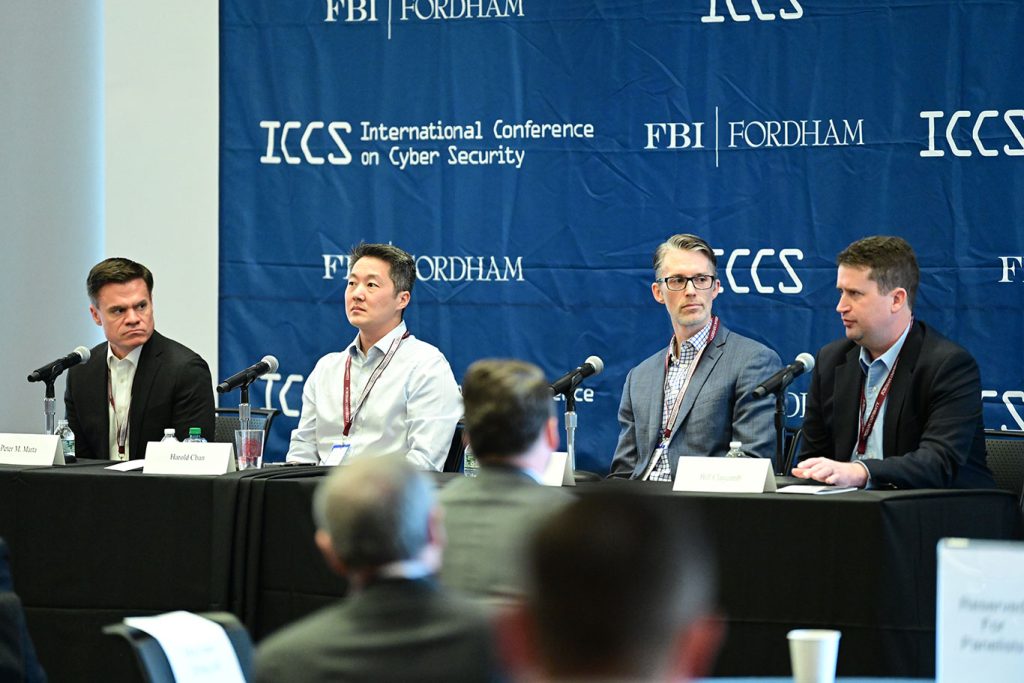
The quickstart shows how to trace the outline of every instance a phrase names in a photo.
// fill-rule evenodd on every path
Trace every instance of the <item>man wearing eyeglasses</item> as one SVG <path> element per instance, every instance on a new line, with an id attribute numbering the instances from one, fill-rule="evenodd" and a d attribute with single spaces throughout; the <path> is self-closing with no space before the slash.
<path id="1" fill-rule="evenodd" d="M 618 416 L 621 429 L 609 476 L 654 481 L 672 481 L 679 456 L 725 456 L 732 440 L 741 442 L 743 452 L 750 456 L 772 458 L 774 450 L 773 402 L 751 398 L 753 389 L 782 366 L 778 354 L 760 343 L 730 331 L 712 312 L 712 303 L 721 290 L 714 251 L 706 241 L 692 234 L 675 234 L 657 248 L 654 257 L 655 282 L 651 285 L 654 299 L 666 307 L 674 330 L 668 345 L 631 370 L 624 385 Z"/>

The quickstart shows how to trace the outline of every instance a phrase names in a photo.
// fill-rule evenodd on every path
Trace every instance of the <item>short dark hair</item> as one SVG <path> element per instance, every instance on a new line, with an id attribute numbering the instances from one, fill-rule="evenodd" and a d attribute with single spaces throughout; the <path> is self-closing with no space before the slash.
<path id="1" fill-rule="evenodd" d="M 362 242 L 353 248 L 350 254 L 349 269 L 360 259 L 364 257 L 371 257 L 379 259 L 389 264 L 389 274 L 395 288 L 396 293 L 407 291 L 411 293 L 416 279 L 415 261 L 409 253 L 396 246 L 389 244 L 366 243 Z"/>
<path id="2" fill-rule="evenodd" d="M 603 491 L 584 496 L 550 517 L 534 535 L 528 551 L 529 576 L 526 603 L 536 622 L 539 653 L 546 672 L 554 678 L 580 678 L 595 676 L 627 680 L 646 678 L 666 666 L 674 641 L 683 629 L 713 610 L 715 586 L 714 561 L 700 519 L 700 511 L 691 503 L 644 494 Z"/>
<path id="3" fill-rule="evenodd" d="M 887 293 L 898 287 L 904 288 L 907 292 L 909 308 L 913 309 L 920 280 L 920 272 L 914 251 L 909 243 L 902 238 L 894 236 L 871 236 L 855 241 L 837 255 L 837 265 L 871 269 L 867 277 L 877 283 L 880 292 Z"/>
<path id="4" fill-rule="evenodd" d="M 428 529 L 430 512 L 434 504 L 433 486 L 421 473 L 403 458 L 398 456 L 375 457 L 365 455 L 354 458 L 346 467 L 339 467 L 318 486 L 313 498 L 313 515 L 317 528 L 328 532 L 336 556 L 353 569 L 370 569 L 394 562 L 416 558 L 429 541 Z"/>
<path id="5" fill-rule="evenodd" d="M 658 246 L 654 254 L 653 265 L 656 278 L 660 277 L 660 269 L 663 261 L 669 250 L 674 249 L 703 253 L 709 260 L 713 270 L 712 275 L 717 275 L 717 259 L 713 249 L 703 238 L 692 234 L 677 234 L 670 237 L 664 242 Z"/>
<path id="6" fill-rule="evenodd" d="M 108 284 L 122 284 L 141 278 L 146 284 L 148 292 L 152 297 L 153 285 L 153 276 L 149 269 L 141 264 L 123 257 L 112 257 L 104 260 L 92 267 L 86 281 L 88 297 L 95 306 L 97 302 L 98 294 L 101 288 Z"/>
<path id="7" fill-rule="evenodd" d="M 477 456 L 513 457 L 523 453 L 534 443 L 546 422 L 553 414 L 553 404 L 550 386 L 540 369 L 531 363 L 515 360 L 485 359 L 471 364 L 464 377 L 462 387 L 466 429 L 471 447 Z"/>

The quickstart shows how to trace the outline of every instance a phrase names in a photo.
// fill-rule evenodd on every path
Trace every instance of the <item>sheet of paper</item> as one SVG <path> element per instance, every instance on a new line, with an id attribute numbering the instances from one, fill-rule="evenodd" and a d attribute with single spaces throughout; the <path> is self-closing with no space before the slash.
<path id="1" fill-rule="evenodd" d="M 778 489 L 778 493 L 806 494 L 813 495 L 825 495 L 851 492 L 859 490 L 855 487 L 840 487 L 825 485 L 815 486 L 817 485 L 790 485 L 782 488 Z"/>
<path id="2" fill-rule="evenodd" d="M 129 471 L 139 470 L 143 468 L 145 461 L 142 459 L 138 459 L 134 460 L 130 460 L 116 463 L 116 464 L 105 467 L 104 469 L 124 472 Z"/>
<path id="3" fill-rule="evenodd" d="M 216 623 L 189 612 L 178 611 L 152 617 L 124 618 L 125 624 L 150 634 L 159 642 L 169 662 L 176 680 L 194 683 L 246 683 L 233 647 L 224 629 Z"/>

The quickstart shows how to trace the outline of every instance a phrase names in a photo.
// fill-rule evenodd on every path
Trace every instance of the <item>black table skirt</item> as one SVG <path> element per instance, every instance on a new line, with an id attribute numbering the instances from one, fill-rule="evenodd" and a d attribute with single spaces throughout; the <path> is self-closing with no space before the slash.
<path id="1" fill-rule="evenodd" d="M 0 466 L 0 531 L 11 547 L 14 578 L 40 658 L 53 681 L 138 680 L 126 645 L 99 633 L 100 626 L 131 616 L 183 609 L 194 611 L 228 610 L 238 614 L 256 639 L 345 595 L 345 582 L 327 570 L 313 543 L 312 493 L 325 470 L 309 467 L 272 468 L 217 477 L 175 477 L 105 471 L 100 463 L 83 463 L 62 468 L 20 468 Z M 1024 539 L 1019 510 L 1011 494 L 993 491 L 866 491 L 822 497 L 776 495 L 676 494 L 665 484 L 614 481 L 583 484 L 575 489 L 580 496 L 611 486 L 648 493 L 679 509 L 679 514 L 702 514 L 718 550 L 721 608 L 729 630 L 715 675 L 788 675 L 789 665 L 785 633 L 793 627 L 824 627 L 842 630 L 839 675 L 934 676 L 936 542 L 946 536 L 1001 539 Z M 457 475 L 436 474 L 440 486 Z"/>

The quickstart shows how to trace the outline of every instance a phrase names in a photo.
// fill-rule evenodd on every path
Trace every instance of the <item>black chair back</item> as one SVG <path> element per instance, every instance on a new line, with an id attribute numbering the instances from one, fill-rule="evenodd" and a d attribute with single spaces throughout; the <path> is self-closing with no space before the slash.
<path id="1" fill-rule="evenodd" d="M 452 440 L 448 456 L 444 465 L 442 471 L 447 472 L 463 472 L 464 457 L 466 446 L 464 439 L 464 424 L 461 419 L 457 425 Z"/>
<path id="2" fill-rule="evenodd" d="M 240 424 L 239 412 L 238 408 L 215 408 L 215 432 L 213 441 L 220 443 L 234 443 L 234 434 Z M 273 420 L 279 411 L 273 408 L 251 408 L 251 429 L 263 429 L 265 442 L 269 436 Z"/>
<path id="3" fill-rule="evenodd" d="M 149 683 L 175 683 L 175 679 L 168 660 L 158 641 L 147 633 L 121 623 L 117 623 L 103 627 L 103 634 L 124 638 L 132 648 L 143 680 Z M 223 612 L 199 613 L 199 615 L 216 623 L 223 627 L 235 651 L 245 680 L 250 682 L 253 678 L 253 645 L 249 634 L 234 614 Z"/>
<path id="4" fill-rule="evenodd" d="M 1016 494 L 1021 500 L 1022 511 L 1024 508 L 1024 431 L 985 430 L 987 464 L 992 473 L 998 488 L 1008 490 Z"/>

